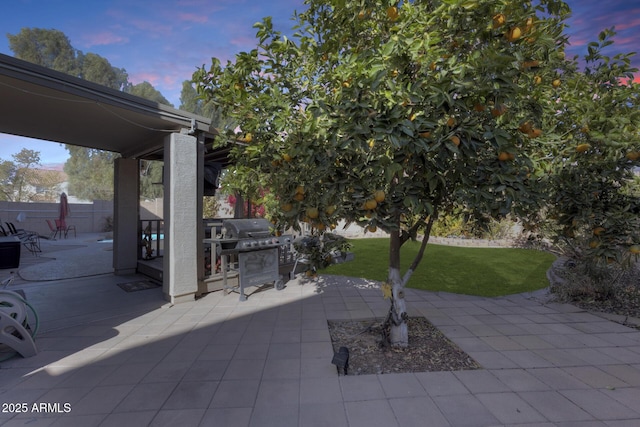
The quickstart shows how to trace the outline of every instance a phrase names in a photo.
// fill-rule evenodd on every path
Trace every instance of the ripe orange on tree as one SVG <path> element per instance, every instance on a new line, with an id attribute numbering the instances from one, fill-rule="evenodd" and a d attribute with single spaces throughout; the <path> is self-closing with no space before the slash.
<path id="1" fill-rule="evenodd" d="M 377 207 L 377 203 L 375 199 L 370 199 L 365 202 L 364 206 L 366 210 L 372 210 L 376 208 Z"/>
<path id="2" fill-rule="evenodd" d="M 455 146 L 459 146 L 461 141 L 459 137 L 455 135 L 452 135 L 449 139 Z"/>
<path id="3" fill-rule="evenodd" d="M 506 17 L 503 13 L 499 13 L 495 15 L 494 15 L 492 19 L 493 23 L 493 27 L 494 29 L 498 28 L 506 23 Z"/>
<path id="4" fill-rule="evenodd" d="M 528 60 L 530 61 L 525 61 L 522 63 L 522 67 L 525 69 L 531 68 L 538 67 L 540 64 L 538 60 Z"/>
<path id="5" fill-rule="evenodd" d="M 510 28 L 505 34 L 505 38 L 510 42 L 513 42 L 517 40 L 521 37 L 522 33 L 521 29 L 518 26 Z"/>
<path id="6" fill-rule="evenodd" d="M 534 23 L 534 19 L 531 17 L 530 17 L 526 19 L 524 31 L 527 32 L 529 32 L 533 27 Z"/>
<path id="7" fill-rule="evenodd" d="M 311 219 L 315 219 L 318 218 L 319 214 L 319 212 L 317 208 L 315 207 L 308 207 L 305 212 L 307 217 Z"/>
<path id="8" fill-rule="evenodd" d="M 374 194 L 374 200 L 378 203 L 380 203 L 384 201 L 386 196 L 385 192 L 382 190 L 377 190 Z"/>
<path id="9" fill-rule="evenodd" d="M 580 153 L 585 152 L 591 147 L 591 145 L 587 143 L 582 143 L 584 144 L 578 144 L 580 145 L 576 146 L 576 151 Z"/>
<path id="10" fill-rule="evenodd" d="M 395 21 L 398 19 L 399 15 L 398 10 L 396 6 L 392 6 L 388 8 L 387 7 L 386 13 L 389 18 L 391 21 Z"/>
<path id="11" fill-rule="evenodd" d="M 501 116 L 505 114 L 507 110 L 507 107 L 503 104 L 497 104 L 491 111 L 491 113 L 493 117 L 497 117 Z"/>
<path id="12" fill-rule="evenodd" d="M 529 134 L 533 129 L 533 125 L 530 121 L 526 121 L 522 123 L 521 123 L 518 128 L 520 132 L 524 133 L 525 134 Z"/>
<path id="13" fill-rule="evenodd" d="M 531 138 L 536 138 L 542 135 L 542 130 L 537 128 L 532 128 L 527 134 L 528 137 Z"/>
<path id="14" fill-rule="evenodd" d="M 636 152 L 638 151 L 634 152 L 630 152 L 626 153 L 625 157 L 629 160 L 634 161 L 640 159 L 640 152 Z"/>

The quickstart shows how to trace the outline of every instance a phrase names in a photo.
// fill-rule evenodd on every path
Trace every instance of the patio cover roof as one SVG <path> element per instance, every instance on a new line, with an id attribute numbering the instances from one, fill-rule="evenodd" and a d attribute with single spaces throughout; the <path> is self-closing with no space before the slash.
<path id="1" fill-rule="evenodd" d="M 173 132 L 179 132 L 184 129 L 193 133 L 203 133 L 208 151 L 206 160 L 227 164 L 228 149 L 211 150 L 210 146 L 215 132 L 211 127 L 210 119 L 160 104 L 5 55 L 0 54 L 0 133 L 4 133 L 121 153 L 122 157 L 156 160 L 162 159 L 165 136 Z"/>

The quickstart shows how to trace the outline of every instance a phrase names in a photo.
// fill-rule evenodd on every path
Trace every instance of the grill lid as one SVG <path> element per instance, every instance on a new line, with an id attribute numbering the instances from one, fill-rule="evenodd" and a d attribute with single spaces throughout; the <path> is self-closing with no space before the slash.
<path id="1" fill-rule="evenodd" d="M 268 220 L 261 218 L 252 218 L 250 219 L 228 219 L 223 221 L 223 228 L 226 229 L 225 238 L 230 239 L 239 239 L 254 238 L 269 237 L 271 233 L 269 229 L 271 224 Z"/>

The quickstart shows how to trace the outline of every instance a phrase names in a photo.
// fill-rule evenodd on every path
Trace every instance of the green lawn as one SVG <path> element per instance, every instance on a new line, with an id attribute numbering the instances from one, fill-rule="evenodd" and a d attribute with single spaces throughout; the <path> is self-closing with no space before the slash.
<path id="1" fill-rule="evenodd" d="M 485 296 L 500 296 L 536 290 L 548 286 L 546 273 L 555 259 L 554 255 L 536 250 L 505 248 L 476 248 L 458 247 L 428 244 L 423 260 L 414 273 L 408 284 L 410 288 Z M 387 279 L 388 265 L 389 239 L 384 238 L 351 239 L 352 250 L 355 255 L 354 261 L 331 266 L 319 272 L 322 273 L 358 277 L 381 281 Z M 419 250 L 420 242 L 407 242 L 401 249 L 402 275 Z"/>

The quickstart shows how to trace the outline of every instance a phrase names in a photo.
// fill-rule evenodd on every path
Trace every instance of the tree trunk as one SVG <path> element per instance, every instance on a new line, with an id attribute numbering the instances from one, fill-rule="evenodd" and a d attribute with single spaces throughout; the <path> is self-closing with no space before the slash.
<path id="1" fill-rule="evenodd" d="M 244 199 L 241 194 L 238 192 L 234 195 L 236 196 L 236 200 L 234 208 L 234 218 L 245 218 L 245 206 Z"/>
<path id="2" fill-rule="evenodd" d="M 400 252 L 401 242 L 399 230 L 392 230 L 390 234 L 390 252 L 388 281 L 392 288 L 391 304 L 388 321 L 389 321 L 390 332 L 389 337 L 391 346 L 396 347 L 408 347 L 408 327 L 407 322 L 408 316 L 406 312 L 406 302 L 404 298 L 404 282 L 401 275 L 400 268 Z"/>
<path id="3" fill-rule="evenodd" d="M 391 306 L 387 320 L 390 329 L 389 338 L 392 347 L 408 347 L 408 327 L 407 323 L 408 317 L 404 295 L 404 288 L 410 278 L 422 259 L 429 239 L 432 227 L 437 215 L 434 210 L 428 221 L 423 239 L 419 250 L 411 265 L 402 277 L 400 270 L 400 249 L 402 245 L 406 240 L 401 234 L 399 229 L 390 231 L 390 253 L 388 283 L 392 286 Z"/>

